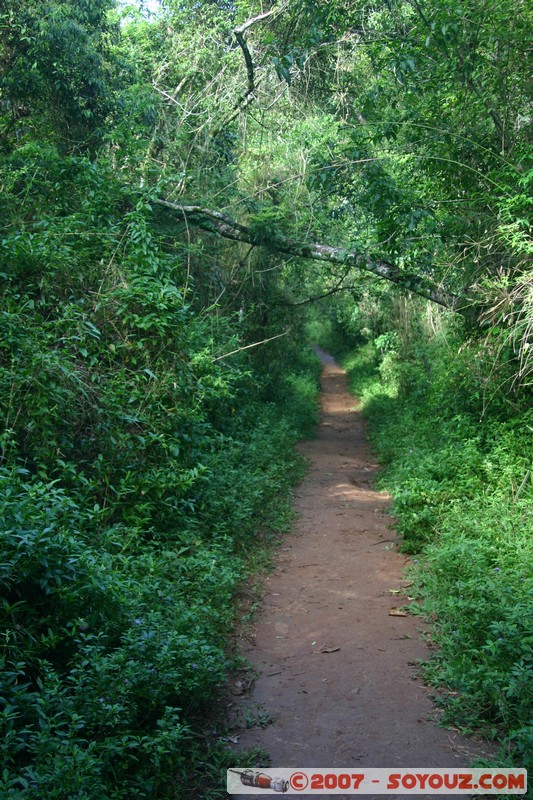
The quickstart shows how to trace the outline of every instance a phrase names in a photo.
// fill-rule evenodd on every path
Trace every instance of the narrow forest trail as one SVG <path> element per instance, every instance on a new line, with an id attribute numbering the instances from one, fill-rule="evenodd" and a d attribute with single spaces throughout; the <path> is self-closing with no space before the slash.
<path id="1" fill-rule="evenodd" d="M 421 618 L 389 615 L 391 610 L 409 601 L 406 596 L 391 592 L 407 585 L 402 573 L 407 559 L 397 552 L 397 538 L 386 512 L 388 497 L 371 487 L 376 468 L 366 443 L 365 426 L 348 391 L 346 375 L 324 351 L 318 351 L 324 365 L 322 380 L 322 416 L 317 438 L 299 445 L 302 453 L 309 461 L 309 472 L 296 493 L 297 520 L 295 534 L 287 536 L 278 554 L 276 569 L 266 580 L 263 606 L 251 635 L 246 641 L 243 654 L 259 672 L 250 693 L 238 700 L 253 718 L 261 707 L 276 720 L 271 725 L 242 730 L 238 750 L 258 746 L 270 753 L 273 767 L 465 767 L 480 750 L 480 744 L 435 725 L 435 710 L 428 690 L 416 675 L 416 661 L 427 656 L 427 646 L 420 636 Z"/>

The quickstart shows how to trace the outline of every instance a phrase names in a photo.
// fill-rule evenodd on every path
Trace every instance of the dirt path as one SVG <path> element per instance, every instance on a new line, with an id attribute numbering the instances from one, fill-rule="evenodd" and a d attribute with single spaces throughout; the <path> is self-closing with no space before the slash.
<path id="1" fill-rule="evenodd" d="M 385 512 L 389 498 L 371 488 L 375 468 L 366 443 L 364 422 L 354 406 L 354 398 L 348 393 L 346 376 L 329 355 L 319 351 L 324 367 L 322 382 L 322 417 L 317 438 L 302 444 L 299 449 L 310 461 L 310 471 L 296 493 L 297 526 L 295 534 L 287 537 L 279 552 L 276 570 L 267 578 L 263 608 L 244 654 L 260 673 L 245 700 L 249 717 L 256 715 L 260 722 L 263 707 L 276 721 L 270 725 L 243 730 L 238 749 L 259 746 L 270 754 L 273 767 L 465 767 L 480 750 L 476 743 L 434 725 L 435 713 L 427 688 L 415 676 L 415 661 L 427 656 L 426 645 L 420 637 L 420 618 L 391 616 L 390 610 L 407 602 L 407 596 L 390 592 L 406 586 L 402 574 L 407 559 L 397 552 L 397 539 Z"/>

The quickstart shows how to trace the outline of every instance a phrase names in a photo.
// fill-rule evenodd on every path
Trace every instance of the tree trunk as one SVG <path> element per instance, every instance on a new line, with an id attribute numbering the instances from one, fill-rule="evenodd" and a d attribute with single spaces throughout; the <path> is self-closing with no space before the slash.
<path id="1" fill-rule="evenodd" d="M 187 218 L 188 222 L 205 230 L 217 233 L 224 238 L 258 246 L 266 246 L 276 252 L 300 258 L 354 266 L 391 282 L 405 289 L 455 312 L 462 313 L 466 312 L 466 302 L 460 297 L 444 289 L 421 276 L 406 271 L 380 258 L 373 258 L 366 254 L 348 248 L 316 243 L 305 243 L 286 237 L 277 236 L 275 241 L 271 243 L 255 240 L 251 229 L 220 212 L 193 205 L 179 205 L 163 199 L 157 199 L 158 204 L 173 210 Z"/>

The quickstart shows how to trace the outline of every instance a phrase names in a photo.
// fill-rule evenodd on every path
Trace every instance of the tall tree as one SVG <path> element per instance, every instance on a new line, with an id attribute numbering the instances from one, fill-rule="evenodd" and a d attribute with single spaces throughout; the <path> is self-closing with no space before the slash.
<path id="1" fill-rule="evenodd" d="M 112 105 L 109 60 L 110 43 L 117 32 L 108 22 L 108 12 L 114 5 L 114 0 L 73 0 L 46 3 L 29 1 L 23 4 L 6 0 L 0 10 L 1 142 L 8 147 L 38 133 L 43 137 L 49 134 L 63 150 L 90 150 L 94 153 L 101 141 L 104 123 Z"/>

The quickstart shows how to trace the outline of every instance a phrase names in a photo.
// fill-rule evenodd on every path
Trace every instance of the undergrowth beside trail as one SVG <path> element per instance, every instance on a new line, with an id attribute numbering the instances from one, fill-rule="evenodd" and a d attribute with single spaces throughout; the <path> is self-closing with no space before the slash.
<path id="1" fill-rule="evenodd" d="M 300 432 L 294 418 L 288 422 L 279 406 L 272 404 L 250 408 L 222 435 L 203 445 L 202 473 L 187 494 L 188 514 L 170 526 L 162 497 L 144 501 L 152 522 L 123 524 L 119 501 L 110 502 L 111 523 L 101 524 L 102 508 L 95 502 L 89 508 L 78 490 L 62 485 L 60 472 L 53 480 L 29 474 L 25 468 L 1 469 L 3 531 L 0 576 L 2 591 L 2 720 L 0 795 L 19 800 L 74 797 L 86 800 L 134 797 L 223 797 L 224 771 L 235 759 L 223 743 L 223 724 L 212 713 L 218 690 L 233 662 L 227 644 L 236 619 L 235 593 L 264 548 L 258 530 L 284 531 L 291 520 L 290 487 L 302 474 L 303 465 L 292 448 Z M 158 466 L 161 479 L 175 481 L 171 464 Z M 301 406 L 299 424 L 308 426 Z M 137 487 L 145 473 L 138 465 Z M 313 403 L 305 411 L 313 418 Z"/>
<path id="2" fill-rule="evenodd" d="M 420 599 L 413 607 L 434 621 L 433 640 L 437 648 L 423 670 L 428 681 L 439 689 L 438 700 L 444 711 L 444 721 L 467 733 L 481 730 L 503 743 L 498 764 L 532 767 L 533 743 L 533 488 L 530 476 L 533 412 L 527 405 L 487 403 L 487 386 L 471 366 L 485 357 L 474 342 L 459 352 L 449 331 L 446 337 L 420 338 L 403 349 L 395 333 L 382 335 L 343 356 L 352 391 L 361 398 L 363 410 L 370 422 L 371 437 L 382 466 L 379 486 L 393 495 L 391 511 L 403 540 L 403 551 L 415 555 L 413 572 Z"/>
<path id="3" fill-rule="evenodd" d="M 292 446 L 316 421 L 319 365 L 310 349 L 301 348 L 296 317 L 294 337 L 283 339 L 276 353 L 277 372 L 267 369 L 268 356 L 241 349 L 253 334 L 255 307 L 246 317 L 231 308 L 204 310 L 184 265 L 199 254 L 178 243 L 164 243 L 150 204 L 112 179 L 105 167 L 33 147 L 3 163 L 6 179 L 18 184 L 30 169 L 41 190 L 28 196 L 22 215 L 15 199 L 7 192 L 1 212 L 8 221 L 3 241 L 6 268 L 0 274 L 3 301 L 0 325 L 0 416 L 4 422 L 0 443 L 0 796 L 16 800 L 102 800 L 221 797 L 225 764 L 232 759 L 212 713 L 215 699 L 232 661 L 227 646 L 236 615 L 235 594 L 262 546 L 259 531 L 282 530 L 290 523 L 290 489 L 304 468 Z M 46 221 L 23 238 L 19 231 L 40 213 L 46 205 Z M 94 236 L 96 207 L 100 235 Z M 65 190 L 57 200 L 57 184 Z"/>

